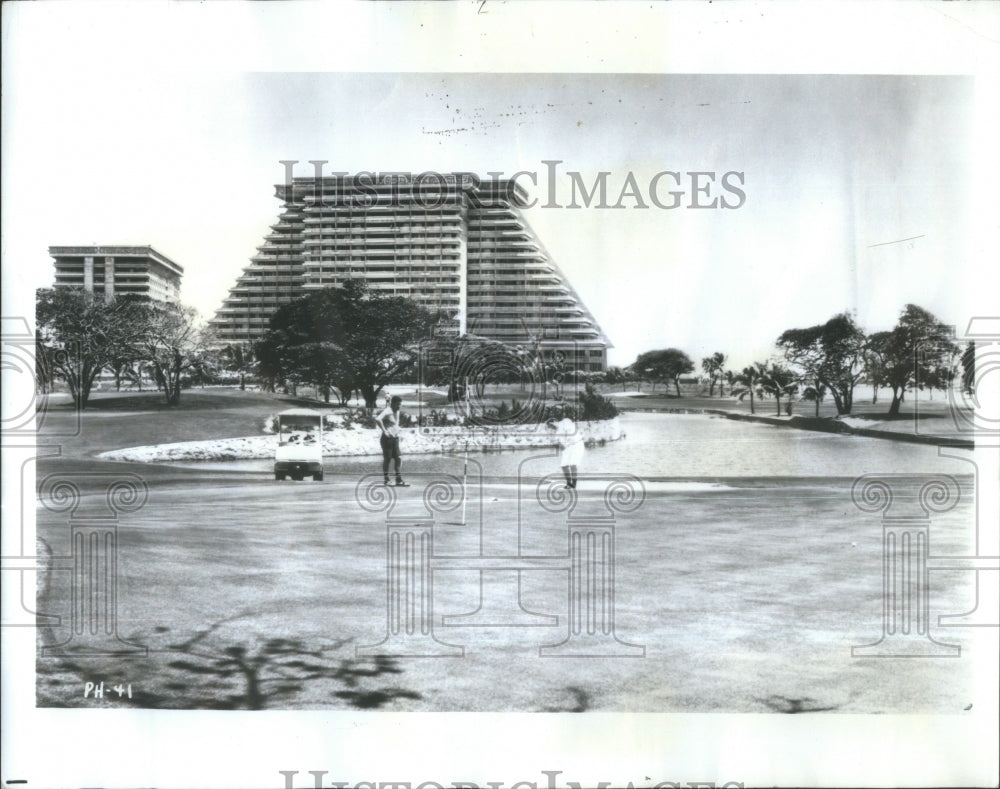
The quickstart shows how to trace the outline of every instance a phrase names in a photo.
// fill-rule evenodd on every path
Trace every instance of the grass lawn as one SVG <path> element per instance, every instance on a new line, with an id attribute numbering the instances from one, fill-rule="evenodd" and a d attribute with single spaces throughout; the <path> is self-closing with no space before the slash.
<path id="1" fill-rule="evenodd" d="M 734 488 L 707 495 L 651 491 L 640 511 L 619 517 L 616 545 L 616 636 L 645 650 L 641 658 L 540 658 L 538 648 L 567 637 L 567 562 L 563 559 L 520 574 L 521 602 L 527 611 L 560 618 L 525 627 L 442 627 L 440 617 L 476 611 L 481 589 L 477 571 L 448 569 L 456 560 L 441 559 L 434 574 L 435 637 L 465 647 L 464 657 L 358 657 L 356 647 L 379 643 L 387 631 L 384 516 L 363 511 L 355 502 L 353 480 L 296 487 L 268 481 L 249 488 L 193 476 L 185 486 L 158 486 L 154 475 L 149 506 L 123 520 L 119 533 L 119 637 L 150 648 L 146 658 L 39 658 L 37 694 L 41 706 L 84 705 L 78 690 L 86 674 L 105 676 L 133 686 L 133 700 L 110 700 L 108 704 L 173 708 L 380 708 L 402 710 L 583 711 L 728 711 L 961 712 L 975 696 L 969 660 L 983 647 L 968 632 L 934 629 L 936 638 L 964 646 L 966 660 L 902 661 L 852 658 L 850 648 L 878 639 L 881 605 L 881 538 L 878 522 L 849 506 L 849 489 L 842 483 Z M 487 485 L 483 488 L 483 530 L 490 552 L 513 551 L 521 524 L 524 555 L 566 555 L 566 521 L 519 497 L 515 485 Z M 969 610 L 974 602 L 968 574 L 937 573 L 931 595 L 934 614 Z M 477 555 L 480 524 L 446 523 L 442 515 L 434 532 L 436 556 Z M 69 625 L 69 572 L 48 575 L 38 602 L 39 611 L 60 613 Z M 966 509 L 935 524 L 935 547 L 949 552 L 967 550 Z M 40 512 L 39 531 L 46 552 L 66 553 L 66 521 Z M 41 629 L 42 646 L 64 641 L 70 631 L 67 626 Z M 404 511 L 420 512 L 421 485 L 402 492 Z M 503 603 L 502 588 L 489 587 L 483 597 L 488 604 Z M 516 572 L 496 573 L 509 590 L 518 588 Z M 597 491 L 580 494 L 593 513 Z"/>
<path id="2" fill-rule="evenodd" d="M 267 415 L 290 405 L 290 399 L 251 391 L 186 391 L 179 409 L 166 409 L 155 395 L 98 395 L 75 436 L 61 440 L 58 430 L 74 424 L 70 408 L 51 407 L 41 434 L 64 444 L 63 457 L 38 460 L 38 479 L 52 472 L 138 471 L 149 484 L 150 502 L 137 513 L 122 516 L 118 531 L 117 636 L 149 649 L 145 657 L 38 657 L 36 693 L 40 706 L 82 706 L 82 682 L 95 675 L 133 685 L 133 699 L 108 699 L 104 704 L 170 708 L 306 708 L 528 711 L 961 712 L 976 698 L 974 660 L 995 655 L 995 631 L 937 628 L 936 615 L 971 610 L 976 600 L 969 572 L 931 573 L 931 633 L 939 640 L 963 646 L 962 660 L 852 659 L 850 647 L 875 641 L 880 633 L 882 568 L 880 519 L 853 507 L 847 480 L 750 478 L 710 492 L 651 485 L 643 507 L 616 520 L 615 633 L 621 641 L 644 647 L 643 657 L 540 658 L 539 647 L 561 642 L 567 635 L 567 527 L 565 515 L 546 511 L 514 484 L 488 483 L 474 497 L 467 526 L 437 517 L 434 556 L 508 555 L 549 556 L 538 568 L 484 575 L 437 560 L 433 575 L 434 632 L 439 641 L 464 646 L 464 656 L 438 659 L 358 656 L 357 647 L 378 643 L 386 633 L 386 528 L 383 514 L 365 511 L 355 500 L 356 475 L 332 475 L 322 484 L 283 484 L 233 472 L 103 463 L 89 456 L 100 450 L 163 441 L 254 434 Z M 62 626 L 39 629 L 39 646 L 51 646 L 69 638 L 71 566 L 54 560 L 70 551 L 66 516 L 38 509 L 39 553 L 54 558 L 51 571 L 41 574 L 37 610 L 62 616 Z M 528 627 L 443 627 L 440 616 L 471 613 L 482 602 L 501 606 L 516 599 L 518 584 L 524 609 L 545 616 Z M 962 506 L 934 520 L 933 553 L 969 554 L 973 498 L 966 494 Z M 401 514 L 424 518 L 421 482 L 401 492 Z M 78 516 L 97 515 L 105 505 L 98 480 L 89 482 Z M 601 490 L 583 486 L 580 515 L 600 513 Z"/>

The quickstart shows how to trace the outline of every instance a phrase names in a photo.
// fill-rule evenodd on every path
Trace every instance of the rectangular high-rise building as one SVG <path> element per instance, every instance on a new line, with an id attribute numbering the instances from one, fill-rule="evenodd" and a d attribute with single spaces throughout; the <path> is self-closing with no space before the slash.
<path id="1" fill-rule="evenodd" d="M 278 221 L 238 280 L 212 322 L 221 343 L 249 344 L 263 337 L 273 311 L 311 289 L 336 286 L 351 278 L 363 278 L 371 289 L 383 295 L 407 297 L 453 320 L 456 332 L 517 344 L 539 342 L 546 355 L 561 354 L 569 365 L 582 370 L 604 370 L 609 341 L 521 214 L 529 195 L 511 179 L 481 180 L 471 173 L 409 175 L 396 173 L 371 176 L 300 177 L 275 188 L 285 205 Z"/>
<path id="2" fill-rule="evenodd" d="M 149 246 L 51 246 L 48 251 L 55 261 L 55 288 L 77 288 L 102 295 L 109 300 L 123 295 L 143 297 L 156 301 L 177 303 L 183 270 L 181 266 Z"/>

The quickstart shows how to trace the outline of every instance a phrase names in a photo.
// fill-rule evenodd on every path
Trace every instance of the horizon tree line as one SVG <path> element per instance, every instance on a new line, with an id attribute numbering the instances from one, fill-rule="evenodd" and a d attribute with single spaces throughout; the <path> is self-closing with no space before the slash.
<path id="1" fill-rule="evenodd" d="M 247 379 L 262 381 L 266 388 L 313 385 L 328 403 L 333 392 L 343 405 L 356 390 L 370 409 L 386 384 L 419 376 L 452 386 L 448 370 L 435 374 L 426 361 L 437 352 L 459 359 L 486 352 L 501 360 L 503 383 L 535 381 L 541 370 L 556 381 L 615 384 L 663 384 L 679 396 L 681 379 L 695 371 L 695 362 L 679 348 L 644 351 L 627 367 L 612 366 L 602 373 L 571 370 L 565 359 L 543 359 L 539 348 L 471 337 L 433 337 L 433 328 L 442 318 L 405 297 L 383 297 L 358 280 L 314 292 L 275 310 L 264 338 L 253 345 L 221 345 L 199 324 L 193 308 L 122 296 L 110 301 L 78 289 L 40 289 L 36 295 L 38 379 L 44 390 L 56 377 L 65 381 L 76 406 L 85 407 L 98 376 L 106 369 L 114 375 L 117 389 L 123 381 L 140 385 L 148 377 L 164 394 L 168 405 L 178 405 L 183 386 L 230 376 L 244 389 Z M 774 397 L 779 414 L 783 398 L 788 413 L 795 396 L 814 403 L 817 417 L 822 400 L 831 396 L 838 416 L 852 413 L 856 385 L 865 381 L 873 387 L 873 404 L 881 387 L 892 392 L 888 414 L 896 416 L 908 391 L 953 386 L 960 364 L 963 389 L 971 393 L 975 382 L 975 346 L 970 341 L 963 351 L 954 341 L 954 331 L 923 308 L 907 303 L 892 330 L 866 334 L 846 311 L 814 326 L 785 330 L 775 341 L 781 358 L 755 362 L 739 370 L 727 369 L 728 356 L 719 350 L 701 359 L 702 381 L 708 385 L 708 396 L 729 396 L 749 401 L 752 413 L 761 397 Z"/>
<path id="2" fill-rule="evenodd" d="M 749 400 L 752 413 L 757 399 L 766 396 L 774 397 L 780 415 L 782 397 L 786 398 L 786 411 L 790 413 L 794 394 L 814 403 L 817 417 L 820 403 L 830 395 L 839 416 L 853 412 L 855 387 L 864 382 L 873 386 L 873 403 L 877 402 L 879 388 L 888 388 L 892 394 L 888 414 L 896 417 L 907 392 L 922 389 L 945 389 L 954 384 L 960 364 L 962 388 L 971 394 L 975 381 L 975 345 L 970 341 L 963 351 L 954 341 L 954 330 L 918 305 L 907 304 L 902 310 L 894 329 L 866 334 L 848 312 L 837 314 L 821 325 L 785 330 L 775 341 L 782 358 L 755 362 L 737 371 L 726 369 L 727 355 L 718 351 L 700 360 L 711 398 L 718 382 L 721 397 L 728 382 L 731 396 Z M 671 383 L 680 397 L 679 377 L 694 370 L 694 362 L 681 350 L 671 348 L 641 353 L 628 368 L 615 368 L 614 382 L 629 380 Z"/>

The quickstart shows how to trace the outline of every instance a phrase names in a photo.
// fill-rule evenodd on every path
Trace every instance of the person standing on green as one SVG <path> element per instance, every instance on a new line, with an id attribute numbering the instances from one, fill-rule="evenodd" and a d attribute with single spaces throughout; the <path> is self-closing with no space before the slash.
<path id="1" fill-rule="evenodd" d="M 380 441 L 383 457 L 383 467 L 384 485 L 390 485 L 389 469 L 391 460 L 394 464 L 396 486 L 407 487 L 401 476 L 401 457 L 399 445 L 399 411 L 402 399 L 397 395 L 391 397 L 389 403 L 375 420 L 380 430 Z"/>

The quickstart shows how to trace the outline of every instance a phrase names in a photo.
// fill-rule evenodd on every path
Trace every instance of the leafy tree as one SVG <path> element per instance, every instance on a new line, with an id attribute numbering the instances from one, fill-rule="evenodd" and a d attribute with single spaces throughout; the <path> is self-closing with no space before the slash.
<path id="1" fill-rule="evenodd" d="M 596 392 L 592 384 L 587 383 L 578 399 L 580 410 L 579 418 L 585 421 L 593 421 L 613 418 L 619 414 L 619 410 L 612 401 Z"/>
<path id="2" fill-rule="evenodd" d="M 709 395 L 710 397 L 714 395 L 714 387 L 717 379 L 720 383 L 720 397 L 721 395 L 721 383 L 724 374 L 723 369 L 727 359 L 726 355 L 720 352 L 715 352 L 711 356 L 703 358 L 701 362 L 702 369 L 709 377 L 710 388 Z"/>
<path id="3" fill-rule="evenodd" d="M 36 293 L 36 320 L 40 351 L 49 374 L 65 379 L 75 406 L 81 409 L 86 407 L 95 381 L 102 370 L 126 358 L 135 358 L 134 339 L 141 321 L 142 305 L 134 299 L 124 298 L 106 301 L 100 296 L 77 288 L 39 289 Z"/>
<path id="4" fill-rule="evenodd" d="M 239 386 L 241 390 L 245 390 L 247 376 L 253 374 L 256 366 L 252 347 L 246 344 L 228 344 L 220 349 L 218 356 L 221 368 L 225 371 L 235 373 L 239 378 Z"/>
<path id="5" fill-rule="evenodd" d="M 385 385 L 410 369 L 418 357 L 418 341 L 428 336 L 437 316 L 409 299 L 402 297 L 383 297 L 371 292 L 362 280 L 348 280 L 343 286 L 315 291 L 279 309 L 271 319 L 268 333 L 257 347 L 257 357 L 265 376 L 312 382 L 325 391 L 336 387 L 343 401 L 353 388 L 360 390 L 367 408 L 374 408 L 379 393 Z"/>
<path id="6" fill-rule="evenodd" d="M 825 323 L 807 328 L 786 330 L 778 339 L 777 343 L 784 353 L 786 359 L 796 370 L 800 378 L 806 385 L 815 388 L 820 383 L 831 393 L 839 415 L 851 414 L 854 388 L 864 375 L 865 367 L 866 337 L 848 313 L 835 316 Z"/>
<path id="7" fill-rule="evenodd" d="M 332 390 L 336 390 L 342 405 L 346 402 L 355 386 L 354 371 L 342 345 L 344 332 L 338 311 L 340 297 L 332 288 L 310 294 L 294 302 L 282 306 L 271 319 L 269 333 L 256 345 L 255 352 L 262 373 L 273 381 L 278 380 L 284 384 L 314 384 L 328 402 Z"/>
<path id="8" fill-rule="evenodd" d="M 694 364 L 684 352 L 674 348 L 649 351 L 639 355 L 633 365 L 636 372 L 653 382 L 660 381 L 667 383 L 673 381 L 677 396 L 680 397 L 679 376 L 694 371 Z"/>
<path id="9" fill-rule="evenodd" d="M 143 323 L 134 341 L 138 357 L 145 362 L 159 388 L 163 391 L 168 405 L 175 406 L 180 402 L 182 384 L 185 378 L 200 375 L 207 347 L 206 336 L 199 325 L 197 313 L 194 309 L 170 303 L 149 302 L 139 305 Z"/>
<path id="10" fill-rule="evenodd" d="M 958 350 L 952 339 L 953 331 L 929 312 L 915 305 L 909 304 L 904 307 L 896 326 L 890 331 L 877 332 L 868 339 L 868 355 L 881 383 L 891 389 L 893 396 L 888 413 L 891 417 L 898 415 L 905 392 L 918 384 L 939 387 L 947 386 L 952 377 L 951 362 Z"/>
<path id="11" fill-rule="evenodd" d="M 621 367 L 615 366 L 609 366 L 605 373 L 605 382 L 610 385 L 621 384 L 623 393 L 626 389 L 628 377 L 626 373 Z"/>

